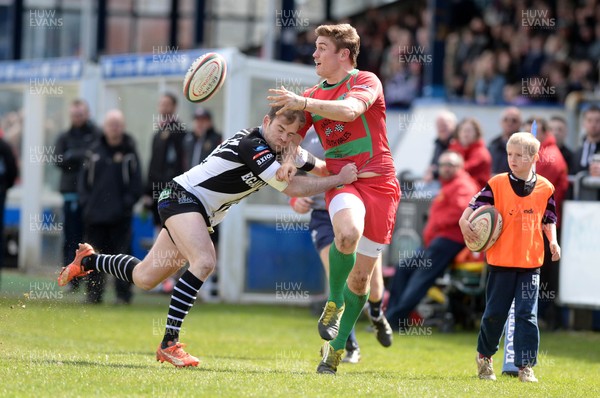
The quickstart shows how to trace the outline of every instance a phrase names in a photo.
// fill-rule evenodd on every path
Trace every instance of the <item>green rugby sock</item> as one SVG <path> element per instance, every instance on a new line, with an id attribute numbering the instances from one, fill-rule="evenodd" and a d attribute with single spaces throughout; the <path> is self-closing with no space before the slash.
<path id="1" fill-rule="evenodd" d="M 348 287 L 345 283 L 343 292 L 343 296 L 345 303 L 345 310 L 341 318 L 339 330 L 337 337 L 330 343 L 334 350 L 344 349 L 348 338 L 368 298 L 368 293 L 360 296 L 355 294 Z"/>
<path id="2" fill-rule="evenodd" d="M 335 242 L 330 246 L 329 255 L 330 267 L 329 284 L 330 288 L 329 301 L 334 301 L 338 309 L 344 302 L 344 287 L 349 274 L 353 267 L 356 260 L 356 253 L 346 254 L 341 253 L 337 248 Z"/>

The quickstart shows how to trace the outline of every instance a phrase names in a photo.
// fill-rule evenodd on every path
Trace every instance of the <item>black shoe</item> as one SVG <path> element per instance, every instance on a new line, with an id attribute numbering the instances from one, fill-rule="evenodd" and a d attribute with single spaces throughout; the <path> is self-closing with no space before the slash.
<path id="1" fill-rule="evenodd" d="M 318 329 L 320 337 L 325 340 L 329 341 L 334 339 L 338 336 L 340 321 L 342 316 L 345 308 L 344 303 L 339 309 L 334 302 L 328 301 L 318 322 Z"/>
<path id="2" fill-rule="evenodd" d="M 385 347 L 388 347 L 392 345 L 393 337 L 393 333 L 392 329 L 387 320 L 382 313 L 378 318 L 372 318 L 370 315 L 369 318 L 375 330 L 377 339 L 380 344 Z"/>

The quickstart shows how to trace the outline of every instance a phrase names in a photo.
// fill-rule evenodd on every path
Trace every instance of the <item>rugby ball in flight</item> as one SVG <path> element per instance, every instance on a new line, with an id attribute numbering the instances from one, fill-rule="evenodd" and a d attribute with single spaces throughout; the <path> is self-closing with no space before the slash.
<path id="1" fill-rule="evenodd" d="M 478 236 L 476 240 L 470 241 L 465 238 L 465 244 L 472 252 L 482 252 L 487 250 L 492 247 L 499 237 L 502 231 L 502 216 L 496 208 L 492 206 L 482 206 L 473 212 L 468 219 L 474 227 L 474 230 Z"/>
<path id="2" fill-rule="evenodd" d="M 219 91 L 224 82 L 226 77 L 227 67 L 225 59 L 219 53 L 210 52 L 201 56 L 194 61 L 184 77 L 183 86 L 183 91 L 185 98 L 192 102 L 197 103 L 206 101 Z"/>

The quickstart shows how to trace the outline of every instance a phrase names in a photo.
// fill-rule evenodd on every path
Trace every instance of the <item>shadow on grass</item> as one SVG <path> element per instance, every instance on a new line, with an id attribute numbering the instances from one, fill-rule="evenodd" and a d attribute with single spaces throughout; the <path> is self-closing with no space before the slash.
<path id="1" fill-rule="evenodd" d="M 213 368 L 203 367 L 201 362 L 198 367 L 189 367 L 190 371 L 207 372 L 222 373 L 241 374 L 239 373 L 248 374 L 261 375 L 272 374 L 291 375 L 289 374 L 300 375 L 309 375 L 316 374 L 316 372 L 310 371 L 304 371 L 284 369 L 241 369 L 237 368 L 233 369 L 217 368 Z"/>
<path id="2" fill-rule="evenodd" d="M 437 381 L 435 380 L 444 381 L 463 381 L 468 380 L 471 378 L 475 379 L 477 377 L 473 377 L 462 375 L 456 375 L 442 376 L 427 374 L 417 375 L 409 373 L 405 371 L 393 371 L 387 370 L 384 372 L 377 370 L 369 370 L 346 372 L 342 369 L 340 373 L 351 375 L 371 376 L 377 379 L 396 379 L 401 376 L 402 381 Z"/>
<path id="3" fill-rule="evenodd" d="M 273 356 L 266 357 L 254 356 L 250 356 L 228 355 L 206 355 L 204 356 L 200 356 L 201 359 L 208 360 L 237 360 L 260 361 L 275 361 L 277 357 Z"/>
<path id="4" fill-rule="evenodd" d="M 118 368 L 131 369 L 149 369 L 153 367 L 146 365 L 122 364 L 118 364 L 106 362 L 97 361 L 75 360 L 57 360 L 45 359 L 47 360 L 35 361 L 36 363 L 56 365 L 60 366 L 65 365 L 79 366 L 98 367 Z"/>

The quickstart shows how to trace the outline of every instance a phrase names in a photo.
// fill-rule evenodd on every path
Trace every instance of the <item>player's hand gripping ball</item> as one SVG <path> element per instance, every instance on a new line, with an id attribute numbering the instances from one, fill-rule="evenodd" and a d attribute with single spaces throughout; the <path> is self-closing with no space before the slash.
<path id="1" fill-rule="evenodd" d="M 475 241 L 465 240 L 465 244 L 471 251 L 478 252 L 482 252 L 488 250 L 494 244 L 501 234 L 502 228 L 502 216 L 494 206 L 482 206 L 473 212 L 469 218 L 469 222 L 474 226 L 473 230 L 479 236 Z"/>

